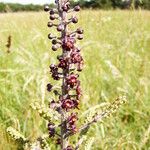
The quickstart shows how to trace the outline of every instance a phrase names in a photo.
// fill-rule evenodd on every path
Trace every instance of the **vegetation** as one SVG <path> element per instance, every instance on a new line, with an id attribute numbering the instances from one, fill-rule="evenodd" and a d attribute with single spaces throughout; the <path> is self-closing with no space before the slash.
<path id="1" fill-rule="evenodd" d="M 76 5 L 78 2 L 82 8 L 94 8 L 101 9 L 130 9 L 136 8 L 136 9 L 140 8 L 150 10 L 150 1 L 148 0 L 116 0 L 93 0 L 89 1 L 85 0 L 79 0 L 81 1 L 77 2 L 72 1 L 72 5 Z M 0 12 L 10 12 L 27 11 L 39 11 L 43 10 L 43 6 L 39 5 L 35 5 L 31 4 L 25 5 L 20 4 L 4 3 L 0 2 Z M 50 7 L 53 7 L 53 4 L 51 4 Z"/>
<path id="2" fill-rule="evenodd" d="M 150 146 L 149 136 L 150 130 L 149 118 L 150 114 L 149 108 L 150 102 L 150 93 L 149 95 L 150 84 L 149 80 L 150 76 L 149 63 L 150 53 L 149 49 L 150 45 L 150 39 L 149 35 L 150 31 L 150 12 L 146 11 L 109 11 L 83 10 L 79 16 L 79 23 L 85 30 L 85 38 L 86 42 L 81 42 L 82 52 L 86 65 L 80 77 L 82 83 L 83 95 L 80 108 L 81 122 L 84 120 L 86 114 L 92 115 L 95 109 L 102 110 L 119 95 L 126 95 L 128 100 L 127 104 L 122 107 L 117 115 L 108 119 L 101 123 L 93 125 L 85 138 L 89 139 L 81 149 L 91 149 L 95 150 L 104 149 L 108 150 L 112 149 L 116 150 L 118 149 L 135 150 L 142 149 L 147 150 Z M 0 102 L 1 106 L 0 113 L 0 149 L 11 150 L 19 149 L 21 147 L 9 138 L 6 133 L 6 127 L 12 126 L 33 141 L 43 133 L 47 133 L 45 121 L 31 108 L 31 104 L 38 100 L 41 104 L 48 103 L 51 96 L 46 91 L 46 86 L 49 81 L 54 82 L 49 78 L 49 71 L 47 67 L 51 61 L 53 63 L 57 62 L 52 58 L 58 55 L 50 50 L 51 44 L 46 37 L 49 30 L 45 28 L 48 17 L 46 13 L 18 13 L 0 14 L 0 24 L 1 28 L 0 37 L 0 86 Z M 52 150 L 54 150 L 54 144 L 50 140 Z"/>

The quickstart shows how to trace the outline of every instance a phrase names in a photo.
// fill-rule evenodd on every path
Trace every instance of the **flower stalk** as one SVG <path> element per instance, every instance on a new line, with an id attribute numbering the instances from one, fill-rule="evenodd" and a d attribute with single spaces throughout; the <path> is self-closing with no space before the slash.
<path id="1" fill-rule="evenodd" d="M 73 149 L 73 146 L 69 145 L 69 137 L 65 137 L 66 133 L 69 133 L 74 134 L 78 131 L 76 124 L 77 118 L 77 113 L 72 111 L 78 108 L 79 102 L 81 95 L 80 81 L 78 79 L 79 75 L 74 72 L 78 72 L 82 71 L 83 63 L 83 59 L 81 55 L 80 54 L 80 50 L 76 45 L 76 40 L 82 40 L 83 38 L 83 31 L 80 27 L 75 31 L 69 31 L 69 30 L 68 26 L 72 23 L 76 24 L 78 21 L 77 17 L 73 13 L 71 18 L 68 17 L 68 13 L 72 13 L 77 12 L 80 10 L 80 6 L 75 6 L 72 10 L 70 7 L 70 2 L 67 0 L 57 0 L 55 1 L 57 8 L 58 9 L 51 9 L 46 5 L 44 9 L 45 11 L 49 12 L 50 16 L 51 17 L 49 17 L 52 22 L 48 22 L 48 27 L 56 27 L 58 33 L 59 32 L 60 33 L 60 37 L 53 36 L 51 33 L 48 36 L 49 39 L 52 40 L 52 51 L 56 51 L 61 48 L 62 52 L 62 54 L 61 55 L 57 57 L 58 61 L 58 64 L 51 64 L 50 67 L 50 71 L 53 79 L 56 80 L 62 80 L 61 90 L 61 94 L 59 95 L 58 100 L 52 101 L 53 105 L 58 104 L 59 104 L 58 109 L 61 116 L 60 129 L 60 140 L 61 149 L 64 150 L 69 150 Z M 54 123 L 50 122 L 49 123 L 48 127 L 49 131 L 50 137 L 55 137 L 55 130 L 57 130 L 55 127 Z M 49 83 L 47 86 L 48 91 L 52 91 L 51 90 L 53 86 Z M 57 18 L 57 23 L 56 21 Z"/>

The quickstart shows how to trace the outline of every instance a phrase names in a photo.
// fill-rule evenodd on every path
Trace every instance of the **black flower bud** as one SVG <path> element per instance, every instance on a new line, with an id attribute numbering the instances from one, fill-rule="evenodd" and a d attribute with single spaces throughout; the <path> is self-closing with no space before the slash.
<path id="1" fill-rule="evenodd" d="M 59 49 L 58 45 L 53 45 L 52 48 L 53 51 L 57 51 L 58 47 Z"/>
<path id="2" fill-rule="evenodd" d="M 73 17 L 72 20 L 73 23 L 77 23 L 78 21 L 77 17 Z"/>
<path id="3" fill-rule="evenodd" d="M 53 15 L 50 15 L 50 20 L 55 20 L 57 18 Z"/>
<path id="4" fill-rule="evenodd" d="M 80 11 L 80 6 L 78 5 L 74 7 L 74 11 Z"/>
<path id="5" fill-rule="evenodd" d="M 53 23 L 52 22 L 48 22 L 47 26 L 50 27 L 54 26 L 53 25 Z"/>
<path id="6" fill-rule="evenodd" d="M 55 38 L 54 37 L 51 33 L 49 35 L 48 33 L 48 38 L 51 39 Z"/>
<path id="7" fill-rule="evenodd" d="M 51 9 L 50 11 L 50 15 L 54 15 L 55 13 L 54 9 Z"/>
<path id="8" fill-rule="evenodd" d="M 84 30 L 80 28 L 79 28 L 75 31 L 79 34 L 83 34 L 84 32 Z"/>
<path id="9" fill-rule="evenodd" d="M 83 35 L 81 34 L 79 35 L 78 35 L 77 39 L 80 40 L 84 39 L 83 38 Z"/>
<path id="10" fill-rule="evenodd" d="M 55 44 L 53 45 L 57 44 L 57 40 L 55 39 L 53 39 L 52 42 L 52 44 Z"/>
<path id="11" fill-rule="evenodd" d="M 51 91 L 53 86 L 49 83 L 48 85 L 47 83 L 47 91 L 51 92 L 49 91 Z"/>
<path id="12" fill-rule="evenodd" d="M 48 12 L 50 10 L 48 5 L 44 5 L 44 11 Z"/>
<path id="13" fill-rule="evenodd" d="M 64 30 L 64 26 L 61 24 L 60 23 L 57 27 L 57 31 L 59 31 L 60 32 Z"/>

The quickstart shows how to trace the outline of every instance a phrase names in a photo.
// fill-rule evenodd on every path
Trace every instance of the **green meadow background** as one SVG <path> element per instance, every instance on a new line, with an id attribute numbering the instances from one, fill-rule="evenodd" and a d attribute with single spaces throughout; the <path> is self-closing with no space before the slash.
<path id="1" fill-rule="evenodd" d="M 129 11 L 124 11 L 118 10 L 114 11 L 94 10 L 83 10 L 79 15 L 79 23 L 77 26 L 83 26 L 85 33 L 84 39 L 80 44 L 82 48 L 82 52 L 85 62 L 85 66 L 84 70 L 80 75 L 80 79 L 82 84 L 83 94 L 79 113 L 83 118 L 87 111 L 96 106 L 101 109 L 120 95 L 127 95 L 127 103 L 120 108 L 116 114 L 100 123 L 93 125 L 87 135 L 87 139 L 91 139 L 92 146 L 90 150 L 150 150 L 150 12 L 145 10 Z M 0 150 L 15 150 L 19 149 L 17 143 L 10 139 L 6 132 L 7 126 L 12 126 L 24 134 L 25 136 L 34 141 L 40 135 L 47 132 L 44 120 L 39 116 L 37 112 L 31 109 L 30 104 L 35 101 L 43 102 L 47 103 L 54 96 L 47 93 L 45 86 L 50 80 L 54 83 L 51 79 L 49 72 L 49 64 L 56 62 L 55 56 L 61 53 L 61 51 L 54 53 L 51 49 L 51 44 L 47 37 L 51 30 L 47 28 L 48 14 L 43 12 L 22 12 L 14 13 L 0 14 Z M 12 42 L 9 54 L 7 52 L 6 44 L 9 35 L 12 35 Z M 55 150 L 53 142 L 50 141 L 51 149 Z M 87 149 L 82 146 L 81 150 Z"/>

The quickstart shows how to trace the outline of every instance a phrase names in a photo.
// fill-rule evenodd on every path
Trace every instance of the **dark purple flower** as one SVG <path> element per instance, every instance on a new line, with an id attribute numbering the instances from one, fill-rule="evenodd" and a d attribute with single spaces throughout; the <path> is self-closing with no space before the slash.
<path id="1" fill-rule="evenodd" d="M 74 123 L 78 120 L 77 113 L 71 113 L 71 114 L 67 120 L 68 124 L 71 125 L 76 124 Z"/>
<path id="2" fill-rule="evenodd" d="M 70 99 L 66 99 L 62 100 L 62 108 L 66 110 L 67 111 L 73 108 L 74 108 L 74 104 L 72 100 Z"/>
<path id="3" fill-rule="evenodd" d="M 64 49 L 67 51 L 69 51 L 74 48 L 74 46 L 75 42 L 76 42 L 74 38 L 66 37 L 63 42 L 62 47 Z"/>
<path id="4" fill-rule="evenodd" d="M 75 52 L 71 53 L 70 57 L 71 55 L 71 62 L 74 63 L 79 63 L 83 60 L 81 56 L 78 52 Z"/>
<path id="5" fill-rule="evenodd" d="M 61 69 L 67 68 L 68 64 L 68 63 L 65 59 L 61 59 L 58 65 L 58 67 L 63 68 Z"/>
<path id="6" fill-rule="evenodd" d="M 77 85 L 77 83 L 78 79 L 77 81 L 78 75 L 72 74 L 68 76 L 66 81 L 68 85 L 72 88 Z"/>

